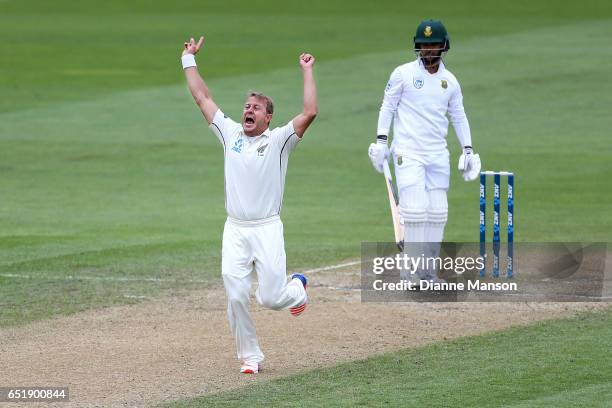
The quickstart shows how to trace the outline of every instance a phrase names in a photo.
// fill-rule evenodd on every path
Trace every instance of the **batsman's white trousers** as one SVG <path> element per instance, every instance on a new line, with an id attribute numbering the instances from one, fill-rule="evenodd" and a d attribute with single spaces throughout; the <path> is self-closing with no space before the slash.
<path id="1" fill-rule="evenodd" d="M 415 187 L 422 189 L 422 191 L 429 191 L 437 189 L 448 190 L 450 177 L 450 168 L 449 153 L 447 149 L 437 152 L 417 153 L 413 152 L 406 154 L 402 154 L 398 152 L 394 152 L 394 159 L 395 173 L 399 192 L 406 188 Z"/>
<path id="2" fill-rule="evenodd" d="M 403 154 L 394 150 L 394 158 L 395 172 L 400 198 L 400 213 L 404 220 L 405 227 L 404 231 L 405 253 L 412 257 L 417 257 L 422 254 L 433 257 L 438 257 L 440 247 L 439 243 L 443 240 L 444 230 L 448 214 L 447 191 L 449 187 L 450 171 L 449 151 L 445 149 L 441 151 Z M 420 271 L 421 277 L 425 277 L 424 271 Z M 427 247 L 423 247 L 422 243 L 427 243 Z"/>
<path id="3" fill-rule="evenodd" d="M 279 310 L 300 305 L 306 301 L 307 295 L 301 283 L 296 280 L 287 282 L 286 269 L 286 256 L 284 246 L 283 225 L 278 215 L 261 220 L 245 221 L 228 218 L 224 228 L 222 250 L 222 274 L 228 300 L 228 317 L 230 326 L 236 342 L 237 356 L 241 361 L 256 363 L 263 361 L 264 357 L 257 340 L 255 326 L 249 312 L 249 295 L 254 271 L 257 275 L 258 285 L 256 295 L 257 301 L 264 307 Z"/>

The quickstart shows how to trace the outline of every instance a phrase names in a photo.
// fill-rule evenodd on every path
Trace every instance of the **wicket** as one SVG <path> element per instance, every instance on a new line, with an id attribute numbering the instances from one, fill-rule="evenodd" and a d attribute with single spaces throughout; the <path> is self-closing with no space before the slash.
<path id="1" fill-rule="evenodd" d="M 494 180 L 493 201 L 493 256 L 492 277 L 497 278 L 500 274 L 500 248 L 501 244 L 500 231 L 501 181 L 501 176 L 507 176 L 507 246 L 507 267 L 506 274 L 507 278 L 513 278 L 513 263 L 514 259 L 513 250 L 514 228 L 514 173 L 505 171 L 482 171 L 480 177 L 480 255 L 486 259 L 486 208 L 487 204 L 486 199 L 486 181 L 488 176 L 493 176 Z M 480 271 L 480 277 L 486 277 L 486 265 Z"/>

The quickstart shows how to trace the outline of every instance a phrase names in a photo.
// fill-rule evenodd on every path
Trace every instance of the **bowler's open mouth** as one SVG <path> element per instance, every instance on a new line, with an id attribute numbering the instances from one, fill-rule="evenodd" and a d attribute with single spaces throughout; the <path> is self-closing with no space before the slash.
<path id="1" fill-rule="evenodd" d="M 250 116 L 246 116 L 248 117 L 245 117 L 245 124 L 254 124 L 255 122 L 254 118 Z"/>

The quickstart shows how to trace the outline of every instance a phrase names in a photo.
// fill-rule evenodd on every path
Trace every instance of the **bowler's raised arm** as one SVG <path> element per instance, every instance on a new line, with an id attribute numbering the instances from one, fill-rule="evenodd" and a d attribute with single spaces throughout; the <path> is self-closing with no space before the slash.
<path id="1" fill-rule="evenodd" d="M 189 89 L 195 101 L 209 124 L 212 123 L 215 113 L 219 109 L 213 100 L 209 90 L 206 84 L 198 71 L 195 60 L 195 56 L 202 46 L 205 38 L 201 36 L 197 44 L 193 37 L 187 42 L 185 42 L 181 60 Z"/>
<path id="2" fill-rule="evenodd" d="M 316 59 L 310 54 L 304 53 L 299 56 L 299 62 L 302 70 L 304 81 L 304 105 L 302 113 L 298 114 L 293 120 L 294 130 L 299 137 L 302 137 L 307 129 L 315 118 L 318 112 L 318 105 L 317 100 L 316 87 L 313 72 L 313 66 Z"/>

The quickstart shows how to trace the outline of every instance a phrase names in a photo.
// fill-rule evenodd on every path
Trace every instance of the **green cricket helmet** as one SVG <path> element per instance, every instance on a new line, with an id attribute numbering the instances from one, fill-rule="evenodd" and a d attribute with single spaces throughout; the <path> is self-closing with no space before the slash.
<path id="1" fill-rule="evenodd" d="M 443 51 L 445 52 L 450 49 L 450 40 L 446 29 L 441 21 L 431 19 L 422 21 L 417 28 L 414 38 L 413 37 L 415 51 L 419 49 L 421 44 L 444 44 Z"/>

